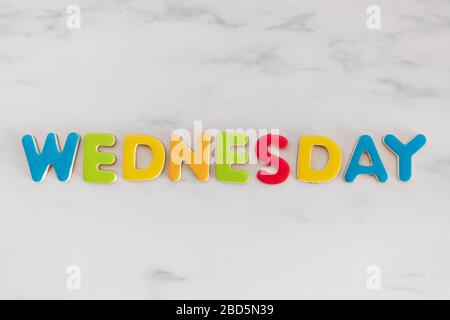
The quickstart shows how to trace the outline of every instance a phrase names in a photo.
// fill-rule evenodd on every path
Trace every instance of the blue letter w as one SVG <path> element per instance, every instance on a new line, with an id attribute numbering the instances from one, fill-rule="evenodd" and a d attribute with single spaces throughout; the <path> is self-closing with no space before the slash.
<path id="1" fill-rule="evenodd" d="M 50 167 L 53 166 L 59 180 L 63 182 L 67 181 L 70 179 L 78 148 L 79 140 L 79 135 L 73 132 L 68 135 L 63 151 L 60 150 L 56 134 L 52 133 L 48 134 L 42 152 L 39 151 L 35 138 L 31 135 L 27 135 L 23 136 L 22 141 L 23 146 L 27 159 L 32 179 L 36 182 L 41 182 L 45 177 Z"/>

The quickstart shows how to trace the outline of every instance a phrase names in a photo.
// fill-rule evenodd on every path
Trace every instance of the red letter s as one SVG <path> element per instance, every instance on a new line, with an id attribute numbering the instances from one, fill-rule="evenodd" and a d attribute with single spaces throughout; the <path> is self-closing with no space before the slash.
<path id="1" fill-rule="evenodd" d="M 268 134 L 258 139 L 256 147 L 256 151 L 258 159 L 264 164 L 277 169 L 276 173 L 272 174 L 262 169 L 258 171 L 257 178 L 262 182 L 268 184 L 278 184 L 284 182 L 288 178 L 290 171 L 290 167 L 288 163 L 283 159 L 270 153 L 268 149 L 272 145 L 277 147 L 280 149 L 286 148 L 288 144 L 288 140 L 284 136 L 271 134 Z"/>

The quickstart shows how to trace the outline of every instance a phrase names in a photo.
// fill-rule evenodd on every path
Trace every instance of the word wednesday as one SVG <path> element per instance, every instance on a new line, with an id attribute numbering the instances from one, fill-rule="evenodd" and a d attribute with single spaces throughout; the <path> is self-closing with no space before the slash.
<path id="1" fill-rule="evenodd" d="M 68 135 L 63 149 L 61 150 L 55 133 L 48 134 L 41 153 L 32 134 L 23 136 L 22 142 L 32 179 L 37 182 L 43 181 L 50 167 L 53 167 L 59 180 L 64 182 L 70 180 L 78 149 L 80 138 L 78 133 L 73 132 Z M 342 155 L 339 147 L 335 141 L 325 136 L 300 136 L 297 163 L 297 180 L 313 183 L 332 181 L 339 174 L 342 164 Z M 152 135 L 126 135 L 123 144 L 123 176 L 125 180 L 143 181 L 156 179 L 164 169 L 166 154 L 163 143 Z M 215 167 L 216 179 L 223 182 L 246 183 L 250 177 L 249 172 L 242 168 L 232 166 L 248 164 L 248 152 L 235 150 L 246 146 L 250 138 L 244 133 L 224 131 L 218 134 L 215 140 Z M 183 163 L 190 167 L 197 178 L 204 182 L 209 180 L 211 159 L 211 139 L 207 133 L 201 133 L 198 138 L 199 142 L 194 152 L 178 135 L 172 135 L 170 142 L 170 155 L 168 163 L 168 173 L 170 180 L 177 182 L 181 179 L 181 168 Z M 101 166 L 114 164 L 117 155 L 98 150 L 102 147 L 112 147 L 116 142 L 115 135 L 103 133 L 86 133 L 83 138 L 84 148 L 83 177 L 85 181 L 95 183 L 114 183 L 117 179 L 117 173 L 111 170 L 104 170 Z M 372 175 L 380 182 L 387 181 L 388 175 L 371 136 L 363 135 L 358 138 L 353 152 L 348 163 L 344 176 L 345 182 L 353 182 L 358 175 Z M 290 165 L 282 158 L 272 153 L 269 148 L 285 149 L 288 145 L 288 138 L 277 134 L 266 134 L 256 141 L 256 156 L 261 164 L 272 168 L 271 172 L 261 169 L 257 172 L 257 178 L 262 182 L 268 184 L 278 184 L 284 182 L 290 174 Z M 406 143 L 402 143 L 396 136 L 389 134 L 383 137 L 383 143 L 397 157 L 397 176 L 402 181 L 409 181 L 412 175 L 412 156 L 426 144 L 426 137 L 420 133 Z M 320 169 L 314 169 L 311 161 L 314 147 L 322 147 L 328 152 L 328 162 Z M 146 168 L 136 167 L 137 150 L 139 146 L 146 146 L 152 151 L 152 160 Z M 363 165 L 359 162 L 364 154 L 370 161 L 370 165 Z"/>

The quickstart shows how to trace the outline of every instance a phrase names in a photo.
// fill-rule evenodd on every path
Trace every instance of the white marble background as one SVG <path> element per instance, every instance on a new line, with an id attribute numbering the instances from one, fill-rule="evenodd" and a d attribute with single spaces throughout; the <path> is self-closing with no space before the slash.
<path id="1" fill-rule="evenodd" d="M 449 125 L 450 81 L 450 0 L 361 0 L 329 1 L 269 0 L 64 1 L 0 0 L 0 298 L 134 298 L 155 299 L 178 298 L 450 298 Z M 43 184 L 35 184 L 30 177 L 20 141 L 23 134 L 33 133 L 41 142 L 51 130 L 63 137 L 74 129 L 82 134 L 93 131 L 114 133 L 118 137 L 116 171 L 121 175 L 121 141 L 126 133 L 156 134 L 167 146 L 171 130 L 181 127 L 192 128 L 193 120 L 202 120 L 207 128 L 277 128 L 290 139 L 290 148 L 282 153 L 294 168 L 298 136 L 315 133 L 330 136 L 340 144 L 346 164 L 357 137 L 366 132 L 374 137 L 390 176 L 388 183 L 380 184 L 370 177 L 359 177 L 354 184 L 343 183 L 343 171 L 332 184 L 310 185 L 297 181 L 293 175 L 281 186 L 262 185 L 254 176 L 247 185 L 228 185 L 212 179 L 203 185 L 186 169 L 179 184 L 170 183 L 166 171 L 157 181 L 141 183 L 119 180 L 115 185 L 93 185 L 82 181 L 82 153 L 80 151 L 72 181 L 61 185 L 52 171 Z M 428 145 L 415 156 L 412 182 L 402 183 L 395 178 L 395 159 L 381 144 L 382 135 L 392 132 L 405 140 L 420 132 L 428 136 Z M 381 31 L 366 29 L 366 8 L 373 3 L 382 9 Z M 66 29 L 66 7 L 72 3 L 81 6 L 81 30 Z M 366 289 L 366 267 L 377 264 L 381 269 L 381 290 Z M 67 265 L 81 266 L 81 290 L 66 289 Z"/>

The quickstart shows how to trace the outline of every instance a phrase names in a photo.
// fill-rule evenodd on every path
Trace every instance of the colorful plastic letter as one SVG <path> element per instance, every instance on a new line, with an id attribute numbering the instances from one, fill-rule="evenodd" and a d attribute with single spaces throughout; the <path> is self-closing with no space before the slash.
<path id="1" fill-rule="evenodd" d="M 60 151 L 57 137 L 55 133 L 48 133 L 42 152 L 40 152 L 35 139 L 32 135 L 27 135 L 23 136 L 22 141 L 23 146 L 26 156 L 32 178 L 35 182 L 39 182 L 43 181 L 47 174 L 50 166 L 53 166 L 59 181 L 64 182 L 70 180 L 78 149 L 79 141 L 80 138 L 78 133 L 73 132 L 68 135 L 63 151 Z"/>
<path id="2" fill-rule="evenodd" d="M 426 137 L 421 134 L 417 135 L 411 140 L 407 144 L 403 144 L 398 138 L 391 134 L 387 134 L 383 139 L 383 143 L 397 156 L 397 175 L 400 180 L 405 182 L 411 179 L 412 173 L 412 156 L 425 145 L 426 141 Z"/>
<path id="3" fill-rule="evenodd" d="M 124 139 L 124 148 L 123 171 L 123 175 L 126 180 L 133 180 L 138 181 L 151 180 L 157 178 L 163 170 L 165 161 L 165 151 L 164 146 L 160 140 L 152 136 L 144 135 L 127 135 Z M 136 153 L 139 145 L 144 145 L 150 148 L 152 152 L 153 159 L 146 169 L 136 169 Z"/>
<path id="4" fill-rule="evenodd" d="M 195 175 L 200 181 L 205 182 L 209 179 L 210 149 L 211 138 L 205 133 L 198 136 L 199 143 L 194 153 L 182 140 L 181 137 L 175 135 L 171 137 L 170 148 L 169 171 L 169 177 L 172 181 L 176 182 L 181 179 L 181 173 L 182 163 L 185 162 L 191 169 Z"/>
<path id="5" fill-rule="evenodd" d="M 115 136 L 111 134 L 101 133 L 89 133 L 84 136 L 84 170 L 83 177 L 85 181 L 97 183 L 114 183 L 117 179 L 117 174 L 113 171 L 101 170 L 99 165 L 110 165 L 114 164 L 116 160 L 116 156 L 110 153 L 100 152 L 98 147 L 112 147 L 115 143 Z"/>
<path id="6" fill-rule="evenodd" d="M 353 182 L 358 174 L 363 174 L 374 175 L 379 182 L 387 182 L 388 176 L 381 159 L 371 136 L 367 135 L 362 135 L 358 140 L 347 168 L 344 178 L 346 182 Z M 360 165 L 360 161 L 361 157 L 365 152 L 371 161 L 371 165 L 367 166 Z"/>
<path id="7" fill-rule="evenodd" d="M 342 156 L 339 147 L 335 141 L 325 136 L 304 136 L 299 139 L 299 145 L 297 169 L 297 178 L 302 181 L 315 183 L 322 182 L 328 182 L 336 178 L 341 168 L 342 162 Z M 328 153 L 328 161 L 326 166 L 319 170 L 312 169 L 312 153 L 315 146 L 319 146 L 325 148 Z"/>
<path id="8" fill-rule="evenodd" d="M 216 179 L 223 182 L 246 183 L 249 179 L 249 174 L 246 170 L 240 169 L 235 169 L 231 166 L 234 164 L 244 164 L 248 162 L 248 153 L 232 151 L 229 148 L 237 146 L 245 146 L 248 142 L 248 137 L 245 133 L 231 132 L 223 132 L 217 136 L 215 157 L 216 155 Z"/>
<path id="9" fill-rule="evenodd" d="M 288 145 L 288 140 L 284 136 L 272 134 L 268 134 L 258 139 L 256 147 L 256 151 L 258 159 L 264 164 L 277 169 L 276 173 L 270 173 L 263 169 L 259 170 L 257 174 L 257 178 L 262 182 L 268 184 L 279 184 L 285 181 L 288 177 L 290 173 L 290 167 L 288 163 L 283 159 L 269 152 L 269 146 L 275 146 L 281 149 L 285 149 Z"/>

